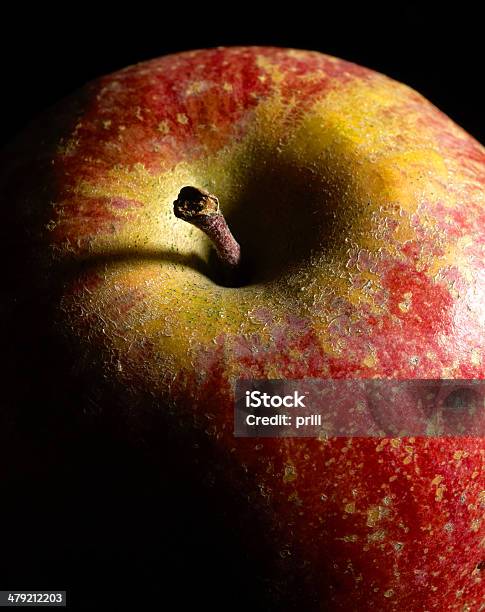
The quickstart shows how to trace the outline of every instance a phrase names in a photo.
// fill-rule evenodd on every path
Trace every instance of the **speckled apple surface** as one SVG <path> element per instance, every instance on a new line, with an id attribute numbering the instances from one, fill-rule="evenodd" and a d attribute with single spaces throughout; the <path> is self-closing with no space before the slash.
<path id="1" fill-rule="evenodd" d="M 483 513 L 485 505 L 484 446 L 482 438 L 318 439 L 234 439 L 232 389 L 236 378 L 483 378 L 485 152 L 482 146 L 411 88 L 362 67 L 314 52 L 255 47 L 186 52 L 135 65 L 89 84 L 26 131 L 6 152 L 1 196 L 15 202 L 17 221 L 33 251 L 45 298 L 55 278 L 59 330 L 77 347 L 79 363 L 96 355 L 102 375 L 129 397 L 148 394 L 184 428 L 202 432 L 227 485 L 242 492 L 255 519 L 264 514 L 274 555 L 277 591 L 288 575 L 300 575 L 301 599 L 309 610 L 484 610 L 481 574 L 485 552 Z M 173 216 L 172 203 L 183 185 L 195 185 L 217 195 L 228 222 L 253 268 L 248 284 L 235 288 L 221 286 L 213 273 L 210 244 L 201 232 Z"/>

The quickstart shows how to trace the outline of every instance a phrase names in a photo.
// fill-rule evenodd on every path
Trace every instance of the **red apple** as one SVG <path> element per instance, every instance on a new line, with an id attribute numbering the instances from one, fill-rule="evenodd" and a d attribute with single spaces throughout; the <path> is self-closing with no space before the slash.
<path id="1" fill-rule="evenodd" d="M 483 379 L 484 234 L 483 197 L 485 154 L 481 145 L 415 91 L 371 70 L 314 52 L 252 47 L 189 52 L 145 62 L 92 82 L 29 128 L 5 153 L 1 192 L 8 208 L 4 240 L 16 260 L 12 309 L 22 313 L 18 354 L 33 337 L 42 342 L 43 312 L 53 319 L 53 336 L 70 346 L 67 359 L 70 380 L 89 380 L 91 399 L 103 408 L 110 401 L 113 429 L 127 422 L 131 432 L 143 431 L 154 418 L 163 418 L 186 461 L 236 500 L 249 523 L 240 527 L 254 556 L 264 550 L 272 567 L 274 597 L 301 610 L 483 610 L 481 577 L 484 555 L 484 445 L 481 437 L 242 439 L 233 436 L 233 385 L 238 378 Z M 221 283 L 209 238 L 173 214 L 173 201 L 187 184 L 217 195 L 229 227 L 239 242 L 248 274 L 239 287 Z M 54 373 L 53 388 L 65 383 Z M 19 363 L 13 353 L 11 377 Z"/>

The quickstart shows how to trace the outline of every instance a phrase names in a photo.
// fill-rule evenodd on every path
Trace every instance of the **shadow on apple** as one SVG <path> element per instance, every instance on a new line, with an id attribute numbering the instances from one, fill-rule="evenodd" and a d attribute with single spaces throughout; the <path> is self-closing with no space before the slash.
<path id="1" fill-rule="evenodd" d="M 86 260 L 69 262 L 50 277 L 36 253 L 37 236 L 28 227 L 44 227 L 50 217 L 49 202 L 55 201 L 56 185 L 55 169 L 49 166 L 49 147 L 57 146 L 57 135 L 53 133 L 51 142 L 45 142 L 44 159 L 19 163 L 7 185 L 1 185 L 4 218 L 0 230 L 3 261 L 2 300 L 3 379 L 0 418 L 0 462 L 2 547 L 0 569 L 5 588 L 68 590 L 69 609 L 107 609 L 133 605 L 133 609 L 149 609 L 175 599 L 184 608 L 207 605 L 215 609 L 270 610 L 265 585 L 259 577 L 264 576 L 266 559 L 250 557 L 240 530 L 234 528 L 241 504 L 229 491 L 226 495 L 201 477 L 201 471 L 185 459 L 179 448 L 195 442 L 193 436 L 175 435 L 160 405 L 141 415 L 136 425 L 126 417 L 136 406 L 126 406 L 98 374 L 94 356 L 85 356 L 84 364 L 93 364 L 81 369 L 71 347 L 59 335 L 55 323 L 64 284 L 95 265 L 132 259 L 167 260 L 186 265 L 210 277 L 211 269 L 201 258 L 154 251 L 143 252 L 121 251 Z M 7 204 L 13 200 L 44 204 L 23 214 Z M 71 129 L 59 121 L 62 131 Z"/>

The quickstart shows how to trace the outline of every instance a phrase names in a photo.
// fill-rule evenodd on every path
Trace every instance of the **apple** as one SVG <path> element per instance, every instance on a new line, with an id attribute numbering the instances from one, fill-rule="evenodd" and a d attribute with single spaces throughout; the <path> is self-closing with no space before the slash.
<path id="1" fill-rule="evenodd" d="M 482 610 L 484 594 L 481 578 L 485 555 L 483 512 L 485 503 L 484 446 L 482 437 L 235 438 L 233 434 L 233 388 L 237 379 L 483 379 L 484 269 L 483 265 L 485 152 L 481 145 L 415 91 L 371 70 L 317 52 L 258 47 L 233 47 L 181 53 L 138 64 L 88 84 L 26 129 L 3 153 L 1 191 L 4 202 L 3 244 L 9 254 L 7 318 L 14 343 L 6 373 L 15 383 L 7 394 L 13 411 L 24 390 L 40 382 L 53 363 L 65 365 L 65 374 L 50 374 L 51 393 L 74 388 L 66 403 L 86 393 L 97 410 L 107 412 L 113 426 L 143 437 L 158 418 L 174 446 L 173 463 L 183 460 L 241 510 L 233 519 L 254 559 L 266 552 L 270 595 L 286 610 Z M 220 261 L 207 234 L 174 214 L 173 203 L 186 187 L 194 187 L 219 206 L 226 230 L 240 248 L 240 254 L 218 242 Z M 52 362 L 38 357 L 47 344 L 51 347 Z"/>

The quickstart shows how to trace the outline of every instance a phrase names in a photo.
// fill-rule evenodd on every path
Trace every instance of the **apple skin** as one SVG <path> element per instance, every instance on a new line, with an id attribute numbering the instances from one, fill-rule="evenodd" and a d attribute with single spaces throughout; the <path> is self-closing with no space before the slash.
<path id="1" fill-rule="evenodd" d="M 282 607 L 312 610 L 482 610 L 484 591 L 480 578 L 485 552 L 483 510 L 485 505 L 484 446 L 482 438 L 426 438 L 234 439 L 232 385 L 237 378 L 483 378 L 483 253 L 485 153 L 483 147 L 419 94 L 389 78 L 353 64 L 314 52 L 253 47 L 186 52 L 135 65 L 89 84 L 31 126 L 4 152 L 0 195 L 8 207 L 3 242 L 19 263 L 12 278 L 11 309 L 21 308 L 25 338 L 40 338 L 36 309 L 46 307 L 53 320 L 52 335 L 66 343 L 72 377 L 85 375 L 103 399 L 121 408 L 112 418 L 142 432 L 148 415 L 164 418 L 174 439 L 193 440 L 182 452 L 190 465 L 240 501 L 248 550 L 268 551 L 274 597 L 286 602 Z M 237 289 L 218 285 L 207 238 L 172 215 L 172 203 L 181 187 L 192 183 L 217 195 L 227 220 L 252 265 L 251 282 Z M 22 358 L 13 354 L 11 376 Z"/>

